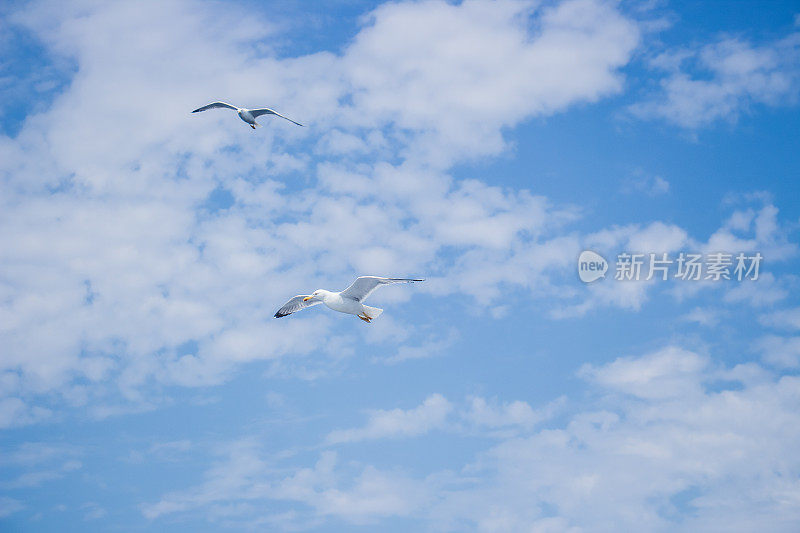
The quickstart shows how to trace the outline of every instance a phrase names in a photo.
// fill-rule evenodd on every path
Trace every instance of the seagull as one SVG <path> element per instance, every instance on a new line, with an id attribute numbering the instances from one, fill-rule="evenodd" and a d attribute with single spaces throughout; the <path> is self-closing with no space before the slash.
<path id="1" fill-rule="evenodd" d="M 334 292 L 322 289 L 315 290 L 311 295 L 298 295 L 286 302 L 275 314 L 274 318 L 280 318 L 312 306 L 323 303 L 329 308 L 340 312 L 354 315 L 368 323 L 373 319 L 378 317 L 384 310 L 367 306 L 362 303 L 370 294 L 380 286 L 396 283 L 408 283 L 425 281 L 423 279 L 389 278 L 370 276 L 360 276 L 348 288 L 340 292 Z"/>
<path id="2" fill-rule="evenodd" d="M 235 110 L 241 119 L 250 125 L 250 127 L 254 129 L 259 125 L 254 118 L 265 114 L 278 116 L 287 120 L 299 126 L 303 126 L 303 125 L 268 108 L 251 109 L 239 108 L 224 102 L 217 101 L 201 107 L 192 111 L 192 113 L 202 112 L 203 111 L 214 108 L 225 108 Z"/>

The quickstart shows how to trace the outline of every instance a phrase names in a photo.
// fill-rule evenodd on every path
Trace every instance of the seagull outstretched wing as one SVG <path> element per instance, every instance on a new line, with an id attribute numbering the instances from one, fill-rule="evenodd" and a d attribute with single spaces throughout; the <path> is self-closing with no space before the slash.
<path id="1" fill-rule="evenodd" d="M 294 297 L 287 302 L 278 310 L 274 316 L 276 318 L 280 318 L 291 314 L 306 308 L 322 303 L 320 300 L 314 300 L 304 301 L 304 298 L 307 298 L 307 295 L 299 295 Z"/>
<path id="2" fill-rule="evenodd" d="M 193 110 L 192 113 L 202 112 L 203 111 L 214 108 L 226 108 L 234 110 L 238 110 L 238 108 L 234 106 L 227 103 L 218 101 L 219 102 L 214 102 Z"/>
<path id="3" fill-rule="evenodd" d="M 257 117 L 262 115 L 269 114 L 275 115 L 291 122 L 299 126 L 304 126 L 301 124 L 268 108 L 260 108 L 258 109 L 252 109 L 248 110 L 253 117 Z"/>
<path id="4" fill-rule="evenodd" d="M 397 283 L 407 283 L 424 281 L 424 279 L 392 278 L 385 278 L 373 276 L 363 276 L 357 278 L 352 285 L 340 293 L 342 297 L 348 297 L 360 302 L 364 300 L 376 289 L 382 285 Z"/>

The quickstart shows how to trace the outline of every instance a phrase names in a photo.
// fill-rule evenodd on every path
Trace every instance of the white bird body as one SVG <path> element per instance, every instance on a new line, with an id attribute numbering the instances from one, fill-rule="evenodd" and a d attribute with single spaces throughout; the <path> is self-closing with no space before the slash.
<path id="1" fill-rule="evenodd" d="M 246 109 L 242 108 L 238 108 L 237 111 L 238 116 L 244 121 L 252 126 L 253 125 L 258 125 L 255 120 L 255 117 Z"/>
<path id="2" fill-rule="evenodd" d="M 366 322 L 378 317 L 384 310 L 364 305 L 363 302 L 378 286 L 395 283 L 406 283 L 424 281 L 423 279 L 389 278 L 370 276 L 363 276 L 356 279 L 351 286 L 341 292 L 336 292 L 320 289 L 307 296 L 301 295 L 296 296 L 283 305 L 276 313 L 274 318 L 280 318 L 311 306 L 323 303 L 330 309 L 343 313 L 354 315 Z"/>
<path id="3" fill-rule="evenodd" d="M 263 115 L 275 115 L 291 122 L 299 126 L 303 126 L 303 125 L 268 108 L 260 108 L 254 109 L 240 108 L 224 102 L 217 101 L 193 110 L 192 113 L 196 113 L 215 108 L 223 108 L 235 110 L 240 118 L 254 129 L 260 125 L 255 121 L 256 117 Z"/>
<path id="4" fill-rule="evenodd" d="M 319 290 L 319 297 L 323 303 L 330 309 L 343 313 L 355 315 L 364 315 L 375 319 L 383 310 L 367 306 L 360 302 L 352 298 L 343 297 L 341 293 L 324 290 Z"/>

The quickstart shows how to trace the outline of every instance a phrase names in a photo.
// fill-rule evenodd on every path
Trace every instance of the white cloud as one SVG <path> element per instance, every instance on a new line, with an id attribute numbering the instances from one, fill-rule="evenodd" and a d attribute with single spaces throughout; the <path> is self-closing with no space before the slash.
<path id="1" fill-rule="evenodd" d="M 759 317 L 759 322 L 764 325 L 780 329 L 793 330 L 800 330 L 800 308 L 788 308 L 765 314 Z"/>
<path id="2" fill-rule="evenodd" d="M 650 399 L 656 398 L 687 397 L 695 395 L 701 390 L 701 383 L 694 380 L 708 364 L 707 359 L 694 353 L 675 347 L 668 347 L 658 352 L 637 358 L 621 358 L 600 367 L 586 365 L 581 368 L 580 374 L 607 388 Z"/>
<path id="3" fill-rule="evenodd" d="M 370 25 L 359 33 L 346 55 L 345 62 L 354 86 L 354 103 L 371 117 L 392 121 L 400 128 L 424 132 L 410 148 L 412 152 L 438 164 L 456 155 L 464 157 L 497 153 L 504 147 L 500 127 L 514 125 L 532 115 L 552 114 L 576 102 L 591 101 L 621 91 L 623 80 L 617 69 L 626 64 L 639 40 L 639 31 L 635 23 L 625 17 L 610 3 L 587 0 L 569 0 L 553 6 L 539 7 L 534 2 L 502 1 L 491 4 L 470 0 L 458 4 L 430 1 L 390 3 L 377 8 L 370 16 Z"/>
<path id="4" fill-rule="evenodd" d="M 0 472 L 2 472 L 2 481 L 0 481 L 0 489 L 8 491 L 38 487 L 68 475 L 82 469 L 83 465 L 80 459 L 83 454 L 81 449 L 73 446 L 57 445 L 41 442 L 25 442 L 14 447 L 2 450 L 2 459 L 0 459 Z"/>
<path id="5" fill-rule="evenodd" d="M 190 440 L 185 439 L 183 440 L 153 443 L 149 448 L 142 450 L 132 450 L 126 459 L 133 463 L 143 463 L 147 460 L 152 460 L 164 462 L 176 462 L 187 456 L 187 452 L 189 452 L 195 447 Z"/>
<path id="6" fill-rule="evenodd" d="M 772 305 L 788 296 L 788 291 L 779 283 L 771 272 L 759 273 L 759 278 L 754 282 L 742 282 L 734 287 L 726 291 L 724 298 L 726 302 L 733 303 L 746 302 L 753 306 L 762 306 Z"/>
<path id="7" fill-rule="evenodd" d="M 754 105 L 791 105 L 796 103 L 800 84 L 800 33 L 794 32 L 779 40 L 757 46 L 738 38 L 728 37 L 696 49 L 670 50 L 652 59 L 651 65 L 654 69 L 666 71 L 659 92 L 647 100 L 631 107 L 632 113 L 644 118 L 660 118 L 686 128 L 698 128 L 720 120 L 734 121 Z"/>
<path id="8" fill-rule="evenodd" d="M 4 518 L 24 509 L 25 507 L 24 503 L 19 500 L 3 496 L 0 496 L 0 518 Z"/>
<path id="9" fill-rule="evenodd" d="M 765 361 L 781 368 L 796 368 L 800 366 L 800 337 L 782 337 L 775 335 L 766 335 L 755 342 L 754 346 L 755 350 L 761 353 Z"/>
<path id="10" fill-rule="evenodd" d="M 710 253 L 725 251 L 730 253 L 745 252 L 761 252 L 766 260 L 777 261 L 791 257 L 796 254 L 798 249 L 797 244 L 788 239 L 789 229 L 781 224 L 778 218 L 779 210 L 774 204 L 765 203 L 757 209 L 751 208 L 735 211 L 720 229 L 710 236 L 707 242 L 703 246 L 703 252 Z M 745 234 L 749 234 L 749 238 Z"/>
<path id="11" fill-rule="evenodd" d="M 58 57 L 79 67 L 63 93 L 27 117 L 18 137 L 0 137 L 0 256 L 5 272 L 0 288 L 1 426 L 34 423 L 53 414 L 40 403 L 80 405 L 96 415 L 131 411 L 114 400 L 159 405 L 147 386 L 217 384 L 248 361 L 269 360 L 306 378 L 352 354 L 352 334 L 333 318 L 313 313 L 288 321 L 271 321 L 273 305 L 306 288 L 345 286 L 356 272 L 432 274 L 423 292 L 470 295 L 482 306 L 521 288 L 534 295 L 575 296 L 574 285 L 559 285 L 584 243 L 668 252 L 693 242 L 684 228 L 658 221 L 580 235 L 564 229 L 580 212 L 523 190 L 498 188 L 481 179 L 454 179 L 447 170 L 474 157 L 494 155 L 506 148 L 503 129 L 622 91 L 624 67 L 639 41 L 639 29 L 610 2 L 579 0 L 541 6 L 527 2 L 398 2 L 378 8 L 342 52 L 280 58 L 271 48 L 275 29 L 226 5 L 186 2 L 139 4 L 114 3 L 26 4 L 14 15 Z M 458 472 L 436 472 L 420 480 L 399 470 L 339 462 L 335 453 L 323 452 L 315 467 L 277 470 L 253 440 L 228 445 L 197 487 L 168 494 L 142 510 L 152 520 L 172 513 L 205 512 L 215 521 L 250 514 L 262 525 L 317 525 L 327 516 L 362 524 L 385 516 L 421 516 L 454 529 L 586 528 L 752 528 L 757 521 L 781 529 L 797 520 L 798 379 L 774 377 L 756 364 L 723 371 L 704 356 L 673 347 L 644 356 L 584 367 L 582 372 L 598 389 L 597 407 L 576 412 L 557 427 L 537 428 L 554 410 L 525 402 L 475 398 L 465 409 L 434 393 L 415 408 L 371 411 L 364 426 L 331 432 L 328 443 L 420 436 L 441 428 L 503 439 Z M 711 81 L 696 80 L 676 69 L 665 82 L 666 100 L 644 111 L 691 127 L 736 115 L 746 100 L 775 104 L 791 93 L 773 53 L 728 40 L 693 54 L 711 72 Z M 766 251 L 776 261 L 796 253 L 770 204 L 757 210 L 739 211 L 703 247 Z M 305 130 L 276 122 L 254 133 L 229 114 L 188 115 L 189 108 L 220 97 L 248 105 L 267 103 L 312 126 Z M 644 283 L 617 289 L 595 285 L 574 315 L 604 304 L 637 310 L 647 298 Z M 31 486 L 71 470 L 68 462 L 34 468 L 17 482 Z M 793 344 L 784 341 L 761 347 L 768 362 L 794 363 Z M 265 516 L 264 501 L 299 503 L 294 515 Z M 233 204 L 217 212 L 206 207 L 210 194 L 228 190 Z M 796 327 L 792 309 L 763 317 L 771 326 Z M 684 523 L 672 522 L 676 497 L 692 509 Z M 325 360 L 316 368 L 287 356 L 314 352 Z M 0 498 L 0 515 L 21 510 L 20 501 Z M 384 297 L 401 303 L 412 295 L 387 292 Z M 791 58 L 797 47 L 788 40 L 780 44 Z M 328 349 L 318 350 L 313 338 L 326 338 Z M 87 519 L 104 511 L 88 504 Z"/>
<path id="12" fill-rule="evenodd" d="M 206 473 L 206 482 L 192 490 L 168 494 L 156 504 L 147 504 L 142 507 L 143 514 L 150 519 L 188 510 L 201 506 L 214 512 L 222 505 L 229 504 L 225 519 L 238 518 L 237 526 L 249 529 L 271 526 L 283 529 L 306 529 L 312 524 L 318 526 L 322 521 L 298 512 L 272 515 L 259 512 L 264 507 L 235 506 L 237 502 L 262 502 L 266 500 L 297 502 L 309 507 L 322 517 L 337 517 L 356 524 L 370 523 L 381 517 L 404 515 L 423 504 L 430 496 L 422 485 L 401 474 L 381 471 L 369 466 L 350 472 L 338 463 L 337 453 L 323 452 L 313 467 L 299 469 L 287 475 L 273 475 L 252 441 L 239 441 L 222 452 L 222 460 Z M 347 488 L 340 486 L 340 480 L 344 477 L 352 481 Z"/>
<path id="13" fill-rule="evenodd" d="M 506 430 L 516 428 L 529 431 L 533 429 L 536 425 L 552 418 L 559 410 L 563 409 L 565 399 L 561 398 L 539 409 L 535 409 L 526 402 L 518 400 L 511 402 L 500 403 L 496 400 L 489 401 L 481 397 L 473 397 L 469 403 L 469 408 L 463 411 L 462 418 L 472 427 L 479 430 L 492 429 Z M 500 434 L 494 432 L 495 436 Z"/>
<path id="14" fill-rule="evenodd" d="M 776 264 L 796 256 L 799 247 L 790 238 L 793 224 L 780 220 L 778 209 L 760 194 L 744 199 L 749 203 L 754 202 L 758 205 L 735 210 L 723 224 L 704 241 L 690 236 L 685 228 L 658 221 L 646 225 L 636 224 L 606 228 L 583 237 L 582 249 L 596 250 L 608 260 L 610 268 L 606 279 L 586 286 L 574 295 L 581 297 L 578 303 L 568 302 L 551 310 L 553 318 L 569 318 L 582 316 L 594 308 L 609 306 L 638 310 L 647 300 L 650 293 L 660 286 L 665 286 L 672 297 L 680 301 L 708 290 L 725 290 L 724 301 L 730 304 L 748 303 L 753 306 L 769 305 L 784 298 L 787 294 L 783 288 L 784 282 L 779 281 L 767 270 Z M 677 269 L 676 262 L 679 252 L 707 254 L 722 252 L 731 254 L 733 262 L 730 272 L 731 278 L 735 280 L 736 256 L 741 252 L 752 258 L 758 251 L 762 256 L 757 280 L 743 279 L 732 287 L 723 283 L 701 280 L 674 280 Z M 639 280 L 615 280 L 615 265 L 619 253 L 643 253 Z M 650 273 L 651 253 L 659 260 L 664 252 L 668 254 L 667 259 L 673 261 L 670 272 L 674 279 L 661 280 L 661 272 L 655 271 L 653 279 L 647 280 Z M 576 251 L 569 261 L 573 269 L 578 255 Z"/>
<path id="15" fill-rule="evenodd" d="M 6 425 L 35 422 L 48 413 L 38 403 L 89 405 L 88 413 L 128 412 L 118 399 L 156 406 L 159 384 L 199 385 L 219 383 L 245 362 L 313 352 L 317 347 L 304 341 L 310 330 L 338 345 L 339 323 L 317 314 L 277 323 L 269 320 L 276 304 L 308 287 L 345 285 L 354 273 L 428 275 L 428 290 L 437 294 L 463 292 L 485 303 L 500 296 L 504 283 L 553 294 L 547 273 L 566 265 L 576 240 L 552 234 L 577 217 L 575 208 L 557 206 L 526 191 L 500 189 L 478 179 L 454 180 L 446 169 L 471 157 L 495 154 L 504 147 L 502 129 L 621 91 L 621 69 L 628 61 L 639 38 L 637 25 L 609 2 L 572 0 L 541 8 L 530 2 L 464 3 L 392 3 L 375 10 L 342 52 L 280 58 L 273 49 L 283 38 L 274 27 L 233 7 L 185 0 L 166 4 L 74 3 L 60 10 L 46 2 L 20 5 L 9 16 L 43 43 L 48 53 L 78 70 L 46 107 L 27 116 L 18 135 L 0 138 L 0 172 L 2 192 L 0 255 L 6 276 L 0 290 L 0 318 L 4 369 L 19 374 L 16 397 L 4 400 Z M 274 122 L 254 133 L 224 112 L 190 116 L 188 110 L 217 97 L 248 105 L 268 104 L 310 125 L 307 129 Z M 226 191 L 233 203 L 224 209 L 208 209 L 208 198 L 216 191 Z M 466 49 L 451 45 L 469 35 Z M 416 21 L 409 35 L 406 21 Z"/>
<path id="16" fill-rule="evenodd" d="M 675 347 L 641 357 L 624 359 L 583 372 L 597 383 L 607 398 L 595 408 L 576 413 L 563 429 L 542 430 L 534 436 L 508 440 L 485 454 L 470 470 L 493 476 L 494 481 L 476 489 L 454 494 L 441 513 L 453 520 L 467 516 L 488 531 L 530 529 L 547 517 L 558 517 L 564 530 L 569 527 L 596 529 L 695 530 L 718 529 L 747 531 L 759 527 L 788 532 L 798 517 L 796 503 L 800 490 L 796 475 L 800 468 L 794 448 L 799 384 L 796 377 L 767 377 L 757 368 L 713 369 L 702 356 Z M 707 388 L 700 385 L 705 381 L 714 382 L 734 379 L 734 385 Z M 504 517 L 500 526 L 491 518 Z"/>
<path id="17" fill-rule="evenodd" d="M 341 517 L 352 523 L 368 523 L 378 517 L 405 515 L 425 502 L 429 495 L 424 491 L 420 491 L 421 486 L 411 479 L 395 473 L 383 472 L 368 466 L 355 476 L 352 486 L 345 489 L 337 486 L 334 469 L 336 462 L 336 454 L 325 451 L 314 469 L 305 469 L 280 481 L 276 487 L 279 494 L 285 495 L 281 499 L 296 500 L 312 505 L 319 514 Z"/>
<path id="18" fill-rule="evenodd" d="M 650 263 L 650 254 L 656 254 L 657 260 L 664 253 L 670 254 L 683 248 L 690 240 L 686 230 L 673 224 L 668 224 L 658 221 L 644 226 L 633 224 L 621 227 L 615 226 L 586 235 L 583 239 L 582 249 L 595 250 L 602 254 L 609 263 L 609 269 L 604 280 L 582 287 L 582 291 L 578 292 L 581 301 L 577 303 L 568 303 L 554 308 L 550 315 L 555 318 L 568 318 L 579 317 L 598 307 L 612 306 L 634 310 L 639 310 L 646 300 L 648 291 L 656 286 L 659 273 L 654 271 L 654 277 L 648 281 Z M 619 253 L 636 254 L 644 254 L 639 276 L 631 280 L 616 280 L 615 264 Z M 578 253 L 576 250 L 569 263 L 573 269 L 577 263 Z"/>
<path id="19" fill-rule="evenodd" d="M 80 510 L 84 512 L 84 519 L 85 521 L 101 519 L 107 515 L 107 511 L 101 506 L 94 502 L 88 502 L 80 506 Z"/>
<path id="20" fill-rule="evenodd" d="M 720 323 L 720 311 L 715 309 L 695 307 L 688 313 L 682 317 L 683 320 L 696 323 L 706 327 L 713 327 Z"/>
<path id="21" fill-rule="evenodd" d="M 267 504 L 241 510 L 236 517 L 242 523 L 280 523 L 282 527 L 322 527 L 334 516 L 351 523 L 373 523 L 390 516 L 413 518 L 434 530 L 474 529 L 484 531 L 631 529 L 685 531 L 707 530 L 748 531 L 763 529 L 791 532 L 798 516 L 800 460 L 794 450 L 800 434 L 800 380 L 795 376 L 775 376 L 755 363 L 726 368 L 696 353 L 677 347 L 668 347 L 645 356 L 622 358 L 605 365 L 585 366 L 580 372 L 596 389 L 593 402 L 573 410 L 564 420 L 545 428 L 501 435 L 501 441 L 480 452 L 457 472 L 433 470 L 411 478 L 400 465 L 388 470 L 360 463 L 338 464 L 336 454 L 324 451 L 314 468 L 295 468 L 289 475 L 274 467 L 252 446 L 233 446 L 225 459 L 206 473 L 206 481 L 198 487 L 165 495 L 160 502 L 144 507 L 146 515 L 152 518 L 179 512 L 197 512 L 218 503 L 285 501 L 300 504 L 289 514 L 271 515 Z M 477 433 L 479 439 L 504 425 L 527 425 L 537 411 L 523 402 L 499 403 L 476 398 L 461 412 L 489 433 Z"/>
<path id="22" fill-rule="evenodd" d="M 604 241 L 636 248 L 675 249 L 688 239 L 685 229 L 660 222 L 607 230 L 583 238 L 566 228 L 581 212 L 525 191 L 492 186 L 479 179 L 454 179 L 446 169 L 474 156 L 495 154 L 504 147 L 502 129 L 622 90 L 620 71 L 639 40 L 637 25 L 608 2 L 578 0 L 540 7 L 524 2 L 500 2 L 489 11 L 481 2 L 395 3 L 378 8 L 343 51 L 282 59 L 266 44 L 280 39 L 269 26 L 247 23 L 234 33 L 228 30 L 237 10 L 186 1 L 134 9 L 128 4 L 72 4 L 68 10 L 52 10 L 48 4 L 23 5 L 13 18 L 45 42 L 49 52 L 79 65 L 78 74 L 47 109 L 28 116 L 18 136 L 0 138 L 1 213 L 0 256 L 7 274 L 0 288 L 2 368 L 14 383 L 1 401 L 0 422 L 9 426 L 40 421 L 65 404 L 83 406 L 95 417 L 156 407 L 161 385 L 195 386 L 221 383 L 246 362 L 270 359 L 276 372 L 291 372 L 313 380 L 352 353 L 342 321 L 313 311 L 281 322 L 270 320 L 275 305 L 302 291 L 347 285 L 354 273 L 425 275 L 429 280 L 420 290 L 437 296 L 460 293 L 474 298 L 476 311 L 497 315 L 503 313 L 502 295 L 522 289 L 534 297 L 581 298 L 573 284 L 563 282 L 584 242 Z M 218 97 L 256 106 L 265 101 L 311 125 L 305 130 L 276 122 L 254 133 L 225 113 L 188 116 L 190 106 Z M 646 301 L 646 284 L 589 287 L 589 298 L 553 311 L 554 316 L 574 316 L 606 304 L 636 310 Z M 775 254 L 792 254 L 770 205 L 753 216 L 754 246 L 769 241 Z M 431 339 L 417 351 L 392 350 L 403 360 L 446 345 L 445 339 Z M 221 189 L 230 195 L 231 205 L 217 211 L 207 207 L 209 196 Z M 442 28 L 456 37 L 474 32 L 467 50 L 448 47 Z M 411 37 L 404 23 L 424 8 L 432 12 Z M 313 353 L 321 354 L 316 367 L 283 357 Z M 306 340 L 310 332 L 331 339 L 324 350 Z M 413 295 L 388 292 L 375 296 L 401 302 Z M 716 240 L 739 244 L 733 226 Z"/>
<path id="23" fill-rule="evenodd" d="M 629 194 L 635 192 L 642 193 L 648 196 L 653 197 L 668 193 L 670 189 L 670 183 L 665 179 L 659 176 L 651 176 L 646 174 L 639 170 L 634 173 L 634 175 L 623 183 L 622 191 Z"/>
<path id="24" fill-rule="evenodd" d="M 459 336 L 457 330 L 453 328 L 442 335 L 429 337 L 420 344 L 416 345 L 410 345 L 406 343 L 399 346 L 395 354 L 378 360 L 386 364 L 392 365 L 411 360 L 422 359 L 436 356 L 443 353 L 456 342 Z"/>
<path id="25" fill-rule="evenodd" d="M 48 419 L 52 413 L 49 409 L 27 403 L 20 398 L 12 396 L 0 399 L 0 428 L 6 429 L 12 427 L 34 423 Z"/>
<path id="26" fill-rule="evenodd" d="M 458 434 L 488 434 L 494 437 L 503 437 L 533 430 L 535 426 L 553 418 L 564 406 L 565 398 L 560 398 L 538 409 L 523 401 L 503 402 L 478 396 L 472 397 L 462 404 L 454 404 L 439 394 L 434 394 L 425 399 L 418 407 L 407 410 L 397 409 L 387 411 L 379 410 L 371 412 L 367 423 L 359 428 L 332 431 L 326 438 L 326 444 L 336 444 L 356 442 L 366 440 L 405 437 L 416 437 L 434 430 L 445 431 Z"/>
<path id="27" fill-rule="evenodd" d="M 380 410 L 370 413 L 369 420 L 363 428 L 359 428 L 333 431 L 326 437 L 326 442 L 330 444 L 336 444 L 391 437 L 404 437 L 417 436 L 442 426 L 452 409 L 451 403 L 439 394 L 433 394 L 427 398 L 417 407 L 408 410 L 396 409 L 386 411 Z"/>

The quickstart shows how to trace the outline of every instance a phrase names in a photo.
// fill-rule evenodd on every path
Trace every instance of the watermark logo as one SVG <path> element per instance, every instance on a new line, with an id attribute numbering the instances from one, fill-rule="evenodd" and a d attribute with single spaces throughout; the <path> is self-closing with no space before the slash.
<path id="1" fill-rule="evenodd" d="M 742 252 L 736 254 L 720 252 L 706 254 L 681 252 L 674 260 L 668 253 L 620 253 L 617 257 L 614 279 L 621 281 L 635 281 L 657 279 L 665 281 L 672 279 L 695 281 L 749 280 L 754 281 L 758 280 L 763 257 L 760 252 L 749 254 Z"/>
<path id="2" fill-rule="evenodd" d="M 604 277 L 609 267 L 608 262 L 601 256 L 597 253 L 589 250 L 585 250 L 580 255 L 578 259 L 578 274 L 580 279 L 585 283 L 590 283 Z"/>
<path id="3" fill-rule="evenodd" d="M 687 281 L 722 281 L 726 280 L 745 281 L 755 281 L 759 279 L 763 255 L 759 252 L 747 253 L 743 252 L 735 253 L 718 252 L 705 254 L 680 252 L 677 256 L 672 256 L 668 253 L 632 253 L 624 252 L 618 254 L 613 272 L 613 279 L 617 281 L 649 281 L 654 279 L 665 281 L 672 279 Z M 587 250 L 581 253 L 578 259 L 578 273 L 582 282 L 590 283 L 604 277 L 610 265 L 602 256 L 595 252 Z"/>

